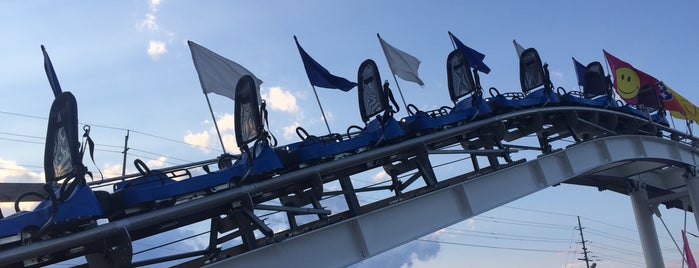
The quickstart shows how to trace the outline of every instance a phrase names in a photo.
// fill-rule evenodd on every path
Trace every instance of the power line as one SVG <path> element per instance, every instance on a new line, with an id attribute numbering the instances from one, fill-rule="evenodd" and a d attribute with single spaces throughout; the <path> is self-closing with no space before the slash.
<path id="1" fill-rule="evenodd" d="M 193 161 L 184 159 L 171 156 L 163 154 L 160 154 L 143 150 L 138 149 L 134 148 L 128 148 L 131 150 L 158 156 L 163 156 L 169 159 L 172 159 L 181 161 L 186 163 L 195 162 Z"/>
<path id="2" fill-rule="evenodd" d="M 525 238 L 510 237 L 506 237 L 495 235 L 486 235 L 468 234 L 455 232 L 443 231 L 440 233 L 464 236 L 495 239 L 502 240 L 511 240 L 518 241 L 533 242 L 556 243 L 568 243 L 568 241 L 550 240 L 545 239 Z"/>
<path id="3" fill-rule="evenodd" d="M 593 228 L 588 228 L 588 232 L 596 235 L 621 241 L 634 244 L 639 244 L 640 242 L 641 241 L 622 236 L 603 231 L 597 230 Z"/>
<path id="4" fill-rule="evenodd" d="M 516 225 L 534 227 L 546 228 L 557 229 L 561 229 L 566 230 L 571 229 L 575 226 L 569 225 L 565 225 L 545 223 L 539 222 L 519 220 L 501 218 L 486 216 L 477 216 L 472 218 L 472 219 L 499 223 Z"/>
<path id="5" fill-rule="evenodd" d="M 196 234 L 186 237 L 173 241 L 166 243 L 161 245 L 153 246 L 150 248 L 136 252 L 133 253 L 133 255 L 135 255 L 149 251 L 160 248 L 189 239 L 202 235 L 209 233 L 211 231 L 205 231 L 198 234 Z M 171 249 L 174 250 L 176 249 Z M 180 251 L 182 250 L 177 250 Z"/>
<path id="6" fill-rule="evenodd" d="M 16 113 L 3 111 L 0 111 L 1 114 L 13 115 L 14 116 L 24 117 L 36 119 L 48 120 L 49 119 L 45 117 L 35 116 L 29 115 Z"/>
<path id="7" fill-rule="evenodd" d="M 465 232 L 470 232 L 484 234 L 497 235 L 504 236 L 508 236 L 522 238 L 528 238 L 542 240 L 549 240 L 557 242 L 567 242 L 568 240 L 569 239 L 553 237 L 532 236 L 522 235 L 510 234 L 493 232 L 489 232 L 470 230 L 461 229 L 449 227 L 448 227 L 444 229 Z"/>
<path id="8" fill-rule="evenodd" d="M 564 213 L 547 211 L 535 209 L 523 208 L 506 205 L 504 205 L 500 207 L 502 207 L 512 209 L 521 210 L 530 212 L 534 212 L 552 215 L 568 216 L 573 217 L 577 217 L 577 215 L 570 214 Z"/>
<path id="9" fill-rule="evenodd" d="M 645 256 L 642 252 L 638 251 L 631 250 L 629 249 L 616 247 L 606 244 L 595 241 L 591 241 L 590 244 L 594 245 L 596 247 L 602 248 L 602 249 L 614 251 L 622 254 L 633 255 L 639 257 Z"/>
<path id="10" fill-rule="evenodd" d="M 575 217 L 578 215 L 569 214 L 565 213 L 548 211 L 535 209 L 524 208 L 509 206 L 506 205 L 501 207 L 513 209 L 526 211 L 539 213 L 553 215 L 566 216 Z M 613 224 L 603 221 L 587 217 L 581 216 L 581 219 L 588 221 L 597 223 L 616 228 L 633 233 L 637 234 L 639 230 L 631 228 Z M 664 239 L 671 240 L 671 238 L 667 236 L 661 235 L 659 233 L 658 237 Z"/>
<path id="11" fill-rule="evenodd" d="M 5 135 L 11 136 L 24 137 L 29 138 L 42 139 L 43 141 L 44 137 L 29 135 L 13 133 L 5 132 L 0 132 L 0 134 Z"/>
<path id="12" fill-rule="evenodd" d="M 625 259 L 618 256 L 614 256 L 600 253 L 596 253 L 600 258 L 604 258 L 600 261 L 609 261 L 627 264 L 634 265 L 640 267 L 645 265 L 645 263 L 634 260 Z"/>
<path id="13" fill-rule="evenodd" d="M 543 252 L 558 253 L 564 251 L 562 250 L 545 249 L 525 248 L 503 247 L 497 246 L 483 245 L 451 242 L 426 239 L 421 238 L 416 240 L 420 241 L 444 244 L 462 246 L 476 247 L 485 248 L 496 249 L 509 250 L 522 251 L 539 252 Z"/>
<path id="14" fill-rule="evenodd" d="M 45 143 L 43 142 L 39 142 L 23 140 L 14 139 L 6 138 L 0 138 L 0 140 L 3 140 L 17 142 L 23 143 L 36 144 L 42 145 Z"/>
<path id="15" fill-rule="evenodd" d="M 172 142 L 178 143 L 195 147 L 205 149 L 216 151 L 221 151 L 220 149 L 203 146 L 192 144 L 182 141 L 157 135 L 135 130 L 125 128 L 109 126 L 97 124 L 87 123 L 79 123 L 85 125 L 89 125 L 93 127 L 109 129 L 114 130 L 124 131 L 128 131 L 139 134 Z M 4 111 L 0 111 L 0 114 L 5 114 L 15 116 L 31 118 L 35 119 L 48 120 L 47 117 L 36 116 Z"/>

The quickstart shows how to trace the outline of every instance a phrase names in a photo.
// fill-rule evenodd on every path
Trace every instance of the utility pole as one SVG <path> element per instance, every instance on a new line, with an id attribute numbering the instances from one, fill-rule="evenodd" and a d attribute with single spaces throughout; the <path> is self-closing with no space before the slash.
<path id="1" fill-rule="evenodd" d="M 582 247 L 584 256 L 584 258 L 578 258 L 578 260 L 584 260 L 586 263 L 587 268 L 590 268 L 589 258 L 588 257 L 588 252 L 585 243 L 586 242 L 583 235 L 583 229 L 581 225 L 580 217 L 579 216 L 577 217 L 578 221 L 578 229 L 580 232 L 581 239 L 582 243 Z"/>
<path id="2" fill-rule="evenodd" d="M 126 164 L 127 158 L 128 144 L 129 134 L 130 132 L 127 128 L 127 133 L 125 137 L 125 141 L 123 155 L 122 174 L 123 177 L 125 174 Z"/>

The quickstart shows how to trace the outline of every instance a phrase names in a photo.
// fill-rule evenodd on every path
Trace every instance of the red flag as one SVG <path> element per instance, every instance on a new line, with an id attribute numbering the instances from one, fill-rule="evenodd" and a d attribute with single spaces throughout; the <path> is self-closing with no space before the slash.
<path id="1" fill-rule="evenodd" d="M 697 107 L 682 96 L 654 77 L 643 72 L 635 68 L 630 64 L 619 59 L 604 51 L 605 56 L 610 66 L 614 78 L 614 86 L 620 97 L 630 104 L 640 104 L 647 107 L 658 108 L 663 108 L 671 112 L 672 116 L 682 119 L 688 119 L 696 122 L 699 117 Z"/>
<path id="2" fill-rule="evenodd" d="M 697 268 L 697 265 L 695 260 L 690 250 L 685 231 L 683 230 L 682 229 L 682 234 L 684 245 L 684 249 L 688 266 L 690 268 Z"/>
<path id="3" fill-rule="evenodd" d="M 659 80 L 635 68 L 630 64 L 623 61 L 617 58 L 605 51 L 603 51 L 614 77 L 614 86 L 618 95 L 628 103 L 633 104 L 641 104 L 647 107 L 660 108 L 660 105 L 658 97 L 660 93 Z"/>

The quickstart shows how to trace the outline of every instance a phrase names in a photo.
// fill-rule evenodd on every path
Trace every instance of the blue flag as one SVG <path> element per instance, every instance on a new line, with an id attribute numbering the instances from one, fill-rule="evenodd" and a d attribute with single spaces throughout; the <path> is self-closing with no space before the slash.
<path id="1" fill-rule="evenodd" d="M 295 41 L 302 59 L 307 75 L 311 84 L 315 86 L 327 88 L 334 88 L 339 89 L 343 91 L 348 91 L 357 85 L 357 84 L 348 80 L 344 78 L 332 75 L 328 70 L 323 67 L 317 62 L 309 55 L 305 51 L 300 45 L 295 35 L 294 37 Z"/>
<path id="2" fill-rule="evenodd" d="M 44 65 L 45 71 L 51 87 L 54 93 L 55 97 L 62 93 L 62 89 L 61 88 L 55 72 L 50 59 L 43 45 L 41 45 L 42 53 L 43 51 L 44 61 Z"/>
<path id="3" fill-rule="evenodd" d="M 483 62 L 485 55 L 477 51 L 466 46 L 456 37 L 450 32 L 448 32 L 450 36 L 456 45 L 457 48 L 462 51 L 466 58 L 469 63 L 469 67 L 475 68 L 479 71 L 487 74 L 490 72 L 490 68 Z"/>
<path id="4" fill-rule="evenodd" d="M 576 73 L 577 78 L 579 87 L 580 86 L 584 86 L 584 75 L 586 71 L 586 67 L 583 64 L 579 63 L 573 56 L 573 62 Z"/>

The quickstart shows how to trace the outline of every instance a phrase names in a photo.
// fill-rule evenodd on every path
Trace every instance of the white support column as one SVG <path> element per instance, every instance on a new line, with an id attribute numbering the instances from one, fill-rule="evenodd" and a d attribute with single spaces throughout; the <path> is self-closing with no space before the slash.
<path id="1" fill-rule="evenodd" d="M 646 267 L 653 268 L 665 268 L 661 250 L 649 203 L 648 195 L 646 191 L 646 185 L 639 182 L 631 181 L 629 182 L 630 196 L 641 243 L 643 250 Z"/>
<path id="2" fill-rule="evenodd" d="M 697 226 L 699 229 L 699 213 L 696 213 L 697 209 L 699 209 L 699 177 L 695 176 L 691 174 L 687 174 L 686 184 L 689 194 L 689 201 L 691 206 L 695 213 L 691 213 L 694 215 Z"/>

